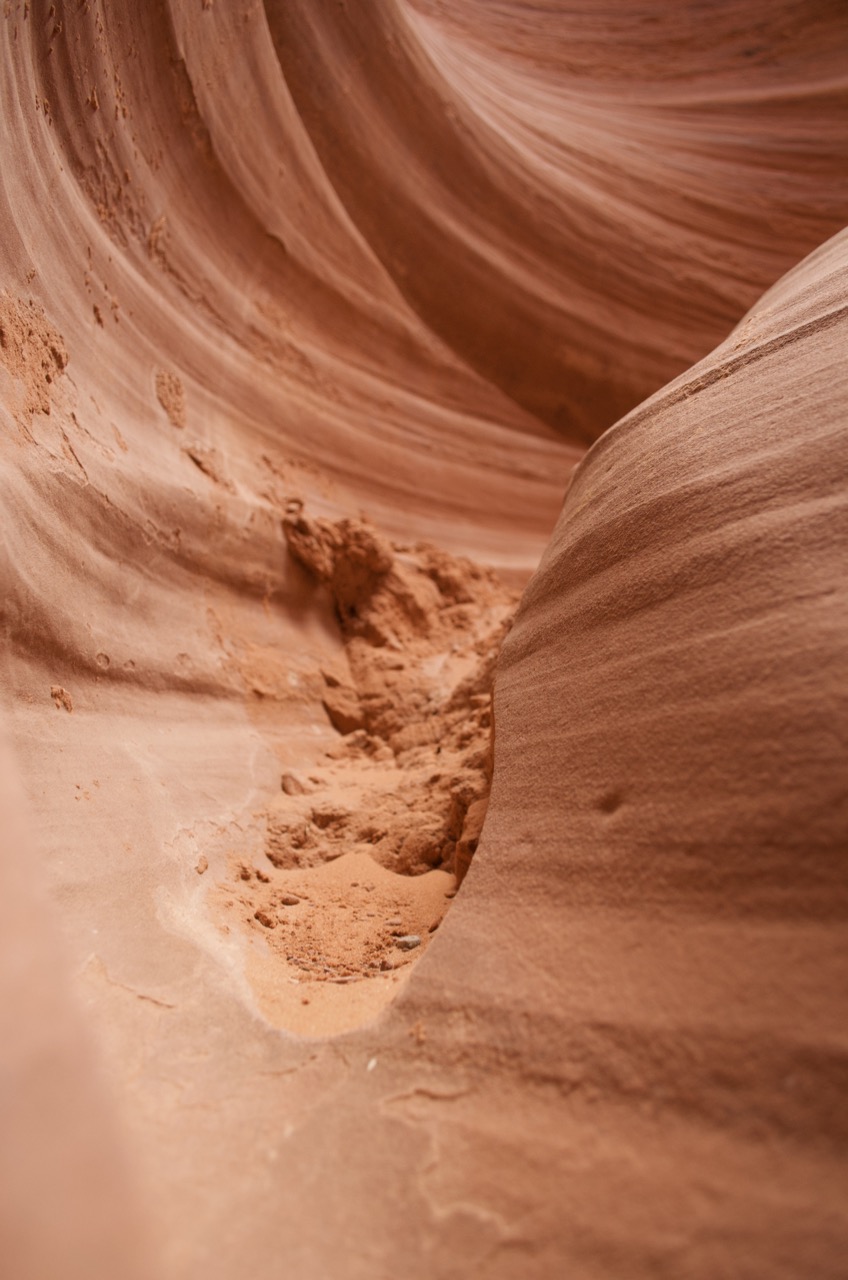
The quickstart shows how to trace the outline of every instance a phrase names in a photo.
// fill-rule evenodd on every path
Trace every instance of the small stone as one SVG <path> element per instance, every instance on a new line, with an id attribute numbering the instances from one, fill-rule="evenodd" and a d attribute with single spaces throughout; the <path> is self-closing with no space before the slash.
<path id="1" fill-rule="evenodd" d="M 205 855 L 201 855 L 195 867 L 196 873 L 199 875 L 203 875 L 208 868 L 208 859 Z"/>
<path id="2" fill-rule="evenodd" d="M 269 914 L 262 910 L 257 910 L 254 914 L 254 918 L 262 925 L 266 928 L 271 929 L 275 928 L 276 922 Z"/>
<path id="3" fill-rule="evenodd" d="M 395 918 L 384 921 L 387 927 L 394 927 L 401 926 L 402 922 L 399 918 Z"/>
<path id="4" fill-rule="evenodd" d="M 306 789 L 301 781 L 292 773 L 284 773 L 281 778 L 281 788 L 284 793 L 291 796 L 305 793 Z"/>
<path id="5" fill-rule="evenodd" d="M 431 933 L 435 932 L 439 928 L 441 921 L 436 919 L 429 927 L 428 932 Z"/>
<path id="6" fill-rule="evenodd" d="M 285 906 L 292 906 L 299 905 L 302 899 L 290 894 L 288 894 L 283 896 L 279 899 L 280 903 Z"/>
<path id="7" fill-rule="evenodd" d="M 411 934 L 399 937 L 395 939 L 395 946 L 403 950 L 411 950 L 417 948 L 421 943 L 421 938 L 417 935 Z"/>
<path id="8" fill-rule="evenodd" d="M 364 724 L 363 714 L 359 699 L 354 690 L 340 687 L 327 687 L 324 692 L 322 703 L 330 721 L 339 733 L 345 735 L 363 728 Z"/>
<path id="9" fill-rule="evenodd" d="M 73 702 L 70 693 L 61 686 L 55 685 L 51 687 L 51 696 L 57 709 L 63 708 L 69 713 L 73 711 Z"/>
<path id="10" fill-rule="evenodd" d="M 270 883 L 270 876 L 261 870 L 257 869 L 255 873 L 257 880 L 263 883 Z"/>

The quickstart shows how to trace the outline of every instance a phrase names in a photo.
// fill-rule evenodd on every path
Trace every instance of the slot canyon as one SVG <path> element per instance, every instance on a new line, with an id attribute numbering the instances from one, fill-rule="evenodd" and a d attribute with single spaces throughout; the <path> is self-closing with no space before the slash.
<path id="1" fill-rule="evenodd" d="M 0 965 L 0 1272 L 10 1280 L 790 1280 L 844 1277 L 848 1252 L 848 116 L 848 10 L 842 0 L 536 0 L 4 0 L 0 34 L 0 378 L 2 530 Z"/>

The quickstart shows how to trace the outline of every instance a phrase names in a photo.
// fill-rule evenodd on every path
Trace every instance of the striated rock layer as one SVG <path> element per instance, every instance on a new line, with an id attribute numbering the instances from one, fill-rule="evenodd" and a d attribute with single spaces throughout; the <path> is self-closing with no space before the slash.
<path id="1" fill-rule="evenodd" d="M 486 378 L 572 439 L 587 440 L 718 342 L 765 286 L 845 222 L 846 14 L 837 4 L 727 4 L 606 3 L 602 9 L 550 1 L 537 5 L 378 0 L 365 7 L 312 5 L 308 0 L 266 0 L 269 26 L 291 94 L 327 172 L 357 226 L 414 309 Z"/>
<path id="2" fill-rule="evenodd" d="M 848 208 L 848 25 L 844 4 L 583 5 L 371 0 L 365 5 L 7 0 L 0 21 L 0 435 L 3 781 L 0 1260 L 10 1275 L 206 1277 L 441 1277 L 840 1276 L 845 1254 L 845 595 L 848 240 L 838 235 Z"/>
<path id="3" fill-rule="evenodd" d="M 495 778 L 480 854 L 428 972 L 464 973 L 452 997 L 478 1012 L 484 1041 L 532 1068 L 569 1119 L 548 1142 L 548 1176 L 560 1186 L 554 1204 L 539 1212 L 539 1239 L 548 1238 L 551 1275 L 560 1257 L 572 1259 L 579 1274 L 837 1275 L 844 1249 L 847 1040 L 845 1032 L 848 795 L 845 784 L 848 503 L 848 305 L 848 232 L 822 247 L 764 297 L 717 351 L 608 431 L 577 468 L 554 535 L 503 648 L 497 674 Z M 423 971 L 415 995 L 428 1007 Z"/>

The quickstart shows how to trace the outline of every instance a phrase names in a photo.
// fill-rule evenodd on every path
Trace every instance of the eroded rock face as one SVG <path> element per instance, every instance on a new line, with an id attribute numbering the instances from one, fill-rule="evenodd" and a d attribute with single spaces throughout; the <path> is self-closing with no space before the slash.
<path id="1" fill-rule="evenodd" d="M 838 1276 L 844 1269 L 844 578 L 844 240 L 831 241 L 786 277 L 726 336 L 767 287 L 842 225 L 846 209 L 845 10 L 840 4 L 583 5 L 378 0 L 364 5 L 8 1 L 0 18 L 0 460 L 3 707 L 27 799 L 10 791 L 2 973 L 10 992 L 0 1057 L 15 1109 L 1 1160 L 6 1212 L 0 1267 L 18 1277 L 133 1275 L 147 1265 L 136 1218 L 147 1224 L 151 1274 L 176 1279 L 413 1277 Z M 496 684 L 495 775 L 488 800 L 491 674 L 508 615 L 547 543 L 575 462 L 611 426 L 574 475 L 553 540 L 507 639 Z"/>
<path id="2" fill-rule="evenodd" d="M 345 651 L 335 662 L 321 665 L 323 709 L 340 738 L 331 748 L 301 755 L 299 773 L 285 772 L 265 811 L 266 834 L 262 855 L 247 861 L 235 848 L 211 897 L 222 934 L 241 934 L 270 953 L 266 963 L 251 966 L 250 981 L 264 1015 L 277 1025 L 307 1035 L 346 1031 L 368 1022 L 399 993 L 413 966 L 425 954 L 479 844 L 492 776 L 492 681 L 499 648 L 517 600 L 492 572 L 426 544 L 393 544 L 363 520 L 308 518 L 297 500 L 283 523 L 289 552 L 331 596 Z"/>
<path id="3" fill-rule="evenodd" d="M 724 338 L 734 322 L 781 273 L 843 225 L 846 205 L 845 142 L 838 103 L 844 88 L 845 16 L 828 3 L 803 12 L 790 4 L 681 4 L 612 2 L 601 12 L 552 2 L 540 5 L 378 0 L 363 13 L 338 4 L 316 12 L 309 0 L 266 0 L 268 24 L 286 81 L 318 155 L 350 215 L 406 299 L 477 371 L 563 434 L 586 442 Z M 802 172 L 809 196 L 799 199 L 796 184 Z M 788 159 L 788 139 L 797 139 L 800 153 Z"/>
<path id="4" fill-rule="evenodd" d="M 555 740 L 560 783 L 539 808 L 558 815 L 572 853 L 561 847 L 574 896 L 695 910 L 702 915 L 836 922 L 848 908 L 843 852 L 848 848 L 848 820 L 840 740 L 846 712 L 846 652 L 840 637 L 848 590 L 843 571 L 848 544 L 848 436 L 844 428 L 848 403 L 846 276 L 848 235 L 832 240 L 765 295 L 716 352 L 610 430 L 577 468 L 557 528 L 504 647 L 499 667 L 498 723 L 508 742 L 522 749 L 501 775 L 507 787 L 538 776 Z"/>
<path id="5" fill-rule="evenodd" d="M 495 776 L 481 848 L 429 969 L 435 986 L 463 963 L 465 1006 L 474 1009 L 480 1048 L 521 1039 L 521 1057 L 557 1090 L 577 1144 L 551 1142 L 551 1169 L 571 1210 L 549 1229 L 591 1275 L 605 1273 L 598 1254 L 609 1248 L 637 1275 L 685 1255 L 687 1270 L 707 1276 L 712 1197 L 740 1273 L 754 1276 L 808 1264 L 824 1274 L 838 1274 L 842 1232 L 837 1205 L 845 1189 L 847 1042 L 843 1031 L 848 885 L 845 767 L 848 510 L 848 309 L 848 232 L 828 243 L 771 290 L 713 354 L 617 425 L 589 452 L 574 476 L 554 535 L 505 641 L 497 671 Z M 603 1166 L 627 1208 L 625 1229 L 609 1221 L 586 1256 L 579 1226 L 604 1203 Z M 599 1139 L 596 1125 L 614 1112 L 633 1164 L 622 1168 L 608 1130 Z M 415 1012 L 435 1019 L 423 974 L 409 991 Z M 683 1234 L 663 1242 L 663 1204 Z M 485 1012 L 495 989 L 500 1016 Z M 792 1202 L 797 1218 L 776 1212 Z"/>

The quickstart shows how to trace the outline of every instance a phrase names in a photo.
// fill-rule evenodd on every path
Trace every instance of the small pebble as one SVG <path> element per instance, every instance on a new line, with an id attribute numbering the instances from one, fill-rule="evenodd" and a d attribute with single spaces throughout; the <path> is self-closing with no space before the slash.
<path id="1" fill-rule="evenodd" d="M 255 919 L 266 928 L 271 929 L 275 928 L 276 922 L 269 914 L 261 910 L 257 910 L 254 914 Z"/>
<path id="2" fill-rule="evenodd" d="M 203 875 L 208 868 L 208 860 L 206 855 L 201 855 L 196 865 L 195 869 L 198 875 Z"/>
<path id="3" fill-rule="evenodd" d="M 435 920 L 429 927 L 428 932 L 431 933 L 435 932 L 439 928 L 440 922 L 441 924 L 440 920 Z"/>
<path id="4" fill-rule="evenodd" d="M 399 937 L 395 939 L 395 946 L 403 950 L 411 950 L 417 948 L 421 943 L 421 938 L 417 935 L 411 934 Z"/>
<path id="5" fill-rule="evenodd" d="M 289 906 L 299 905 L 301 900 L 297 897 L 293 895 L 284 895 L 279 900 L 282 905 Z"/>

